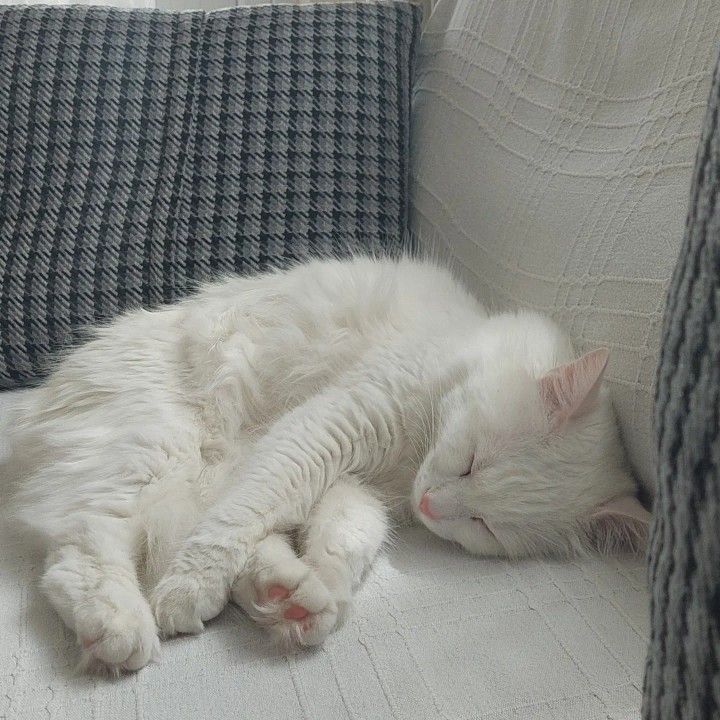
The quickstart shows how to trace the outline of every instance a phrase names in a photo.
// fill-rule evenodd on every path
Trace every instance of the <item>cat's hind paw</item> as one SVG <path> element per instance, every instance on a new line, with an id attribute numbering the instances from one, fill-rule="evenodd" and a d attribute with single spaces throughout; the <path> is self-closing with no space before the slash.
<path id="1" fill-rule="evenodd" d="M 314 570 L 298 559 L 263 568 L 252 580 L 247 577 L 237 580 L 232 590 L 232 599 L 244 608 L 255 621 L 266 627 L 282 648 L 287 649 L 299 646 L 313 646 L 321 644 L 336 626 L 338 618 L 338 607 L 329 592 Z"/>
<path id="2" fill-rule="evenodd" d="M 99 602 L 94 608 L 83 609 L 76 613 L 76 625 L 81 652 L 80 669 L 103 675 L 117 676 L 123 671 L 136 671 L 159 658 L 159 641 L 156 627 L 148 606 L 129 609 L 117 609 L 109 604 Z"/>

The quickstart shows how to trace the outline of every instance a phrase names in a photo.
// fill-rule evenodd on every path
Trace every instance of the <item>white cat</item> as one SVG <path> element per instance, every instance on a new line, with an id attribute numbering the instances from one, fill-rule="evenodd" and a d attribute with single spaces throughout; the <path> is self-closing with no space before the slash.
<path id="1" fill-rule="evenodd" d="M 478 554 L 511 556 L 582 553 L 595 548 L 637 549 L 648 517 L 635 497 L 610 405 L 600 385 L 608 354 L 599 349 L 576 360 L 567 337 L 549 320 L 532 312 L 491 316 L 446 271 L 429 262 L 357 259 L 349 261 L 315 261 L 284 272 L 208 284 L 188 301 L 155 311 L 134 311 L 97 330 L 95 339 L 68 355 L 47 382 L 29 398 L 14 420 L 14 456 L 26 468 L 19 470 L 16 515 L 43 538 L 48 549 L 42 589 L 69 628 L 76 632 L 86 663 L 114 671 L 139 669 L 156 655 L 159 633 L 197 632 L 232 598 L 286 643 L 319 644 L 337 624 L 363 574 L 388 535 L 388 511 L 411 511 L 432 531 Z"/>

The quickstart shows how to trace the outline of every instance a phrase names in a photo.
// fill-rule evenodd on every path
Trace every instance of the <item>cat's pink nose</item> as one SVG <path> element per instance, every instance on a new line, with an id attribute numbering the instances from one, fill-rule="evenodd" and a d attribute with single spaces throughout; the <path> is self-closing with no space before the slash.
<path id="1" fill-rule="evenodd" d="M 430 507 L 430 500 L 427 492 L 425 492 L 422 497 L 419 504 L 419 508 L 422 513 L 427 517 L 433 520 L 437 520 L 437 517 L 432 511 Z"/>

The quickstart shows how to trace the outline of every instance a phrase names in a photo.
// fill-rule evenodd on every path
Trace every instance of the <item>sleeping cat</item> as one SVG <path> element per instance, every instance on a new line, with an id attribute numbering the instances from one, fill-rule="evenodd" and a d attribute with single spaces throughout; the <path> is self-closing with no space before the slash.
<path id="1" fill-rule="evenodd" d="M 347 261 L 314 261 L 282 272 L 210 283 L 187 301 L 154 311 L 134 310 L 95 332 L 95 339 L 68 355 L 40 389 L 29 395 L 14 421 L 14 456 L 21 461 L 15 515 L 44 539 L 48 554 L 41 588 L 78 640 L 87 665 L 116 672 L 141 668 L 157 654 L 159 634 L 196 633 L 232 599 L 285 643 L 317 645 L 336 627 L 365 571 L 386 539 L 390 515 L 413 514 L 433 532 L 475 553 L 492 556 L 571 555 L 593 550 L 638 549 L 649 517 L 635 497 L 611 408 L 601 384 L 609 353 L 601 348 L 576 359 L 569 341 L 549 319 L 530 312 L 492 316 L 443 269 L 427 261 L 354 259 Z"/>

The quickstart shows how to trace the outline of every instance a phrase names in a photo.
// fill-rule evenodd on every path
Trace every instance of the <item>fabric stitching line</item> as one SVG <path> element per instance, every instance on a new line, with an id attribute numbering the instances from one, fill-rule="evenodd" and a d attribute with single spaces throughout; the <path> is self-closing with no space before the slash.
<path id="1" fill-rule="evenodd" d="M 423 181 L 421 177 L 416 176 L 416 182 L 423 191 L 438 204 L 443 212 L 447 217 L 447 221 L 472 245 L 482 252 L 490 262 L 506 271 L 517 273 L 531 279 L 552 285 L 558 281 L 558 277 L 545 275 L 520 268 L 515 268 L 504 263 L 493 255 L 490 250 L 475 241 L 473 237 L 461 226 L 459 221 L 440 197 L 435 194 Z M 643 278 L 636 278 L 619 275 L 607 275 L 603 281 L 631 282 L 641 286 L 664 286 L 666 281 L 661 279 Z M 414 211 L 426 217 L 422 209 L 416 206 Z M 550 308 L 548 304 L 541 307 Z"/>
<path id="2" fill-rule="evenodd" d="M 686 79 L 674 81 L 650 93 L 634 96 L 608 96 L 598 93 L 598 100 L 621 103 L 636 103 L 642 100 L 653 99 L 679 85 L 684 84 Z M 538 74 L 529 67 L 524 69 L 533 77 L 544 82 L 579 93 L 595 93 L 584 88 L 560 81 L 554 78 Z M 465 28 L 449 28 L 443 32 L 425 30 L 423 34 L 426 38 L 434 36 L 443 36 L 450 32 L 457 32 L 468 33 Z M 505 49 L 495 45 L 478 36 L 478 42 L 489 47 L 499 53 L 508 53 Z M 699 76 L 712 75 L 712 71 L 705 70 L 695 73 Z M 519 58 L 513 57 L 514 62 L 522 62 Z M 694 76 L 688 79 L 695 79 Z"/>
<path id="3" fill-rule="evenodd" d="M 561 705 L 571 701 L 580 700 L 586 698 L 593 698 L 597 700 L 603 708 L 603 716 L 594 716 L 585 720 L 615 720 L 605 711 L 608 709 L 606 703 L 595 693 L 589 690 L 587 692 L 565 696 L 556 699 L 525 704 L 503 709 L 499 711 L 492 711 L 488 714 L 468 718 L 465 720 L 508 720 L 506 713 L 509 708 L 514 712 L 520 710 L 540 709 L 544 708 L 552 711 L 554 709 L 562 709 Z M 610 691 L 620 689 L 629 686 L 637 687 L 632 683 L 619 683 L 603 690 Z M 560 720 L 560 716 L 553 716 L 558 718 Z"/>
<path id="4" fill-rule="evenodd" d="M 653 183 L 655 176 L 654 174 L 647 181 L 641 191 L 635 193 L 635 200 L 628 211 L 625 213 L 625 217 L 621 225 L 616 234 L 616 238 L 620 236 L 630 218 L 645 197 L 647 192 Z M 649 349 L 650 332 L 653 326 L 652 323 L 648 323 L 646 330 L 644 342 L 640 347 L 640 352 L 645 351 L 647 356 Z M 639 352 L 636 357 L 637 361 L 636 377 L 639 379 L 642 371 L 642 364 L 643 360 Z M 595 286 L 589 302 L 591 306 L 596 302 L 598 286 Z M 663 163 L 667 157 L 670 147 L 666 147 L 665 152 L 658 164 L 657 168 L 663 167 Z M 610 259 L 610 252 L 607 252 L 603 267 L 603 273 L 608 266 Z M 657 133 L 662 134 L 667 128 L 670 120 L 666 120 L 665 124 Z M 618 215 L 619 209 L 619 204 L 613 212 L 612 221 Z M 633 415 L 637 406 L 637 396 L 635 396 L 633 402 Z M 584 335 L 586 331 L 587 316 L 583 323 L 582 331 Z M 675 103 L 676 107 L 680 99 L 680 93 L 678 93 Z M 664 285 L 668 282 L 664 280 Z"/>
<path id="5" fill-rule="evenodd" d="M 295 666 L 295 658 L 292 656 L 287 656 L 284 658 L 287 665 L 291 681 L 298 703 L 298 705 L 301 711 L 303 720 L 310 720 L 305 700 L 303 698 L 304 693 L 301 690 L 297 680 Z"/>
<path id="6" fill-rule="evenodd" d="M 380 674 L 376 666 L 376 659 L 370 650 L 364 638 L 359 635 L 358 642 L 363 648 L 368 658 L 379 685 L 387 704 L 387 706 L 391 713 L 394 720 L 398 719 L 398 715 L 393 702 L 390 699 L 390 695 Z"/>
<path id="7" fill-rule="evenodd" d="M 585 624 L 595 636 L 611 657 L 629 674 L 632 669 L 627 664 L 615 655 L 615 654 L 605 642 L 597 630 L 589 621 L 578 605 L 576 599 L 569 597 L 561 587 L 557 585 L 555 579 L 550 576 L 550 581 L 558 590 L 568 604 L 575 609 Z M 601 589 L 594 597 L 594 599 L 602 599 L 607 601 L 614 607 L 619 610 L 618 606 L 610 600 Z M 645 642 L 647 639 L 642 636 L 628 619 L 624 612 L 621 612 L 629 627 L 635 632 L 639 639 Z M 593 584 L 597 589 L 597 582 L 593 580 Z M 584 576 L 586 576 L 584 570 L 580 569 Z"/>
<path id="8" fill-rule="evenodd" d="M 482 132 L 488 137 L 492 144 L 503 149 L 512 155 L 526 162 L 531 166 L 535 165 L 531 157 L 525 155 L 504 143 L 494 136 L 490 134 L 488 125 L 484 123 L 477 117 L 463 108 L 443 92 L 433 88 L 428 88 L 421 85 L 414 90 L 417 94 L 424 92 L 434 95 L 455 111 L 467 117 L 475 123 Z M 654 170 L 651 166 L 640 166 L 637 168 L 627 172 L 588 173 L 554 170 L 550 170 L 541 167 L 537 168 L 546 175 L 558 175 L 562 177 L 568 177 L 584 179 L 591 179 L 598 178 L 605 179 L 619 177 L 641 177 Z M 664 171 L 671 170 L 692 168 L 693 162 L 677 162 L 665 166 Z"/>
<path id="9" fill-rule="evenodd" d="M 600 215 L 596 215 L 596 221 L 589 225 L 591 215 L 604 192 L 598 192 L 592 203 L 590 208 L 584 215 L 571 246 L 565 254 L 560 280 L 556 285 L 553 303 L 554 308 L 558 306 L 561 289 L 566 289 L 568 295 L 570 291 L 570 287 L 566 281 L 570 260 L 574 255 L 575 251 L 583 236 L 583 231 L 586 229 L 584 241 L 588 241 Z M 576 135 L 576 141 L 587 129 L 591 119 L 599 107 L 599 100 L 596 99 L 594 105 L 588 106 L 589 101 L 587 97 L 582 101 L 581 110 L 584 115 L 584 122 L 579 112 L 581 120 L 574 125 L 582 125 Z M 590 82 L 592 88 L 596 86 L 607 54 L 610 49 L 607 45 L 596 63 L 596 74 L 591 82 L 588 77 L 588 70 L 592 63 L 588 62 L 582 82 Z M 617 51 L 627 20 L 630 10 L 630 4 L 627 4 L 627 11 L 617 34 L 617 38 L 614 54 L 617 55 Z M 586 266 L 588 274 L 598 250 L 597 243 Z M 613 62 L 605 79 L 604 87 L 606 88 L 612 76 Z M 609 2 L 605 7 L 605 14 L 600 26 L 605 24 L 608 14 Z M 604 191 L 612 181 L 605 178 L 603 185 Z M 559 104 L 566 102 L 567 92 L 564 92 Z M 598 46 L 597 42 L 590 58 L 594 58 Z M 571 130 L 572 125 L 567 128 L 565 135 L 566 139 Z M 564 159 L 566 163 L 571 153 L 568 152 Z M 539 209 L 540 197 L 538 197 L 536 209 Z M 597 33 L 598 43 L 602 32 Z M 577 152 L 577 141 L 573 152 Z M 610 202 L 607 196 L 605 202 Z"/>
<path id="10" fill-rule="evenodd" d="M 361 717 L 353 712 L 351 710 L 344 692 L 334 665 L 332 653 L 328 652 L 325 647 L 321 647 L 321 651 L 327 658 L 329 664 L 333 672 L 333 679 L 347 716 L 352 720 Z"/>
<path id="11" fill-rule="evenodd" d="M 510 247 L 508 240 L 510 229 L 521 211 L 521 203 L 511 203 L 510 208 L 510 213 L 505 219 L 499 239 L 499 245 Z M 536 171 L 541 159 L 536 156 L 542 146 L 539 142 L 530 156 L 536 164 L 535 172 L 531 172 L 525 187 L 533 187 L 529 192 L 530 199 L 536 194 L 542 182 L 542 175 Z M 522 88 L 509 88 L 509 93 L 515 97 L 512 107 L 512 112 L 514 112 L 521 97 L 526 98 L 527 96 L 523 95 L 530 76 L 525 71 Z M 538 44 L 538 51 L 542 46 L 542 41 L 546 38 L 550 25 L 550 19 L 556 6 L 556 0 L 553 0 L 552 5 L 546 13 L 546 20 L 541 33 L 535 33 L 541 40 Z M 523 242 L 514 242 L 515 249 L 512 262 L 516 268 L 520 267 Z M 510 122 L 508 118 L 512 114 L 508 111 L 502 133 L 506 132 Z M 542 138 L 547 136 L 547 130 L 537 135 Z M 530 163 L 526 163 L 527 170 L 532 170 Z M 501 113 L 502 109 L 498 107 L 497 111 Z M 530 57 L 530 50 L 526 56 Z M 508 264 L 510 264 L 510 259 L 508 255 Z M 523 204 L 522 211 L 526 210 Z M 538 5 L 534 4 L 533 10 Z M 499 132 L 498 137 L 503 136 Z"/>
<path id="12" fill-rule="evenodd" d="M 575 667 L 579 673 L 585 680 L 587 684 L 588 691 L 592 696 L 597 698 L 606 710 L 608 705 L 597 694 L 593 689 L 594 685 L 591 679 L 581 666 L 578 660 L 570 651 L 559 637 L 552 626 L 549 623 L 545 613 L 539 607 L 536 612 L 549 632 L 558 644 L 570 661 Z M 566 601 L 569 607 L 575 607 L 568 601 Z M 582 616 L 578 611 L 578 615 L 584 620 Z"/>
<path id="13" fill-rule="evenodd" d="M 501 88 L 504 98 L 502 104 L 497 103 L 497 109 L 499 122 L 496 128 L 496 133 L 499 138 L 504 137 L 511 118 L 516 108 L 519 97 L 527 84 L 528 76 L 520 66 L 509 61 L 511 55 L 507 54 L 501 75 L 497 75 L 497 83 L 496 88 Z M 537 33 L 537 27 L 532 22 L 539 0 L 532 0 L 532 4 L 528 6 L 526 14 L 519 30 L 515 37 L 509 53 L 519 53 L 531 46 Z M 489 103 L 492 104 L 495 99 L 494 94 Z M 467 87 L 467 77 L 464 83 Z"/>
<path id="14" fill-rule="evenodd" d="M 666 74 L 668 66 L 668 62 L 673 51 L 678 47 L 676 43 L 679 29 L 682 23 L 682 19 L 687 8 L 687 0 L 683 0 L 683 6 L 679 16 L 678 20 L 675 24 L 673 32 L 673 36 L 669 44 L 668 44 L 662 69 L 659 76 L 661 83 Z"/>
<path id="15" fill-rule="evenodd" d="M 477 96 L 490 105 L 498 114 L 509 115 L 507 111 L 501 110 L 499 105 L 492 102 L 492 95 L 483 92 L 474 86 L 462 80 L 456 75 L 440 67 L 436 67 L 431 69 L 427 68 L 417 76 L 423 78 L 431 75 L 446 76 L 456 81 L 458 86 Z M 664 113 L 659 113 L 653 116 L 647 116 L 638 121 L 620 122 L 604 122 L 589 120 L 586 127 L 604 129 L 625 129 L 645 125 L 660 119 L 664 119 Z M 551 106 L 537 101 L 527 95 L 518 95 L 518 97 L 540 109 L 552 112 L 564 120 L 584 120 L 583 116 L 578 112 L 574 113 L 570 110 Z M 698 100 L 675 112 L 674 115 L 688 114 L 692 111 L 705 107 L 706 101 Z M 588 152 L 607 153 L 620 152 L 623 148 L 597 149 L 578 146 L 582 150 Z M 513 124 L 537 136 L 543 136 L 542 132 L 526 126 L 510 117 Z M 476 63 L 477 68 L 492 74 L 491 70 Z M 711 77 L 711 72 L 702 74 L 701 80 Z M 457 52 L 450 49 L 443 49 L 442 52 L 452 53 Z M 553 142 L 553 144 L 565 147 L 558 142 Z M 575 97 L 582 98 L 582 94 L 576 94 Z"/>
<path id="16" fill-rule="evenodd" d="M 604 216 L 605 211 L 610 203 L 613 192 L 609 190 L 609 186 L 620 184 L 606 180 L 603 185 L 602 191 L 599 191 L 592 205 L 591 211 L 585 214 L 577 237 L 572 249 L 574 251 L 581 234 L 589 240 L 596 231 L 599 223 Z M 600 243 L 596 242 L 586 266 L 585 275 L 589 282 L 583 283 L 583 290 L 587 289 L 588 285 L 592 285 L 595 295 L 600 285 L 603 281 L 600 273 L 597 280 L 591 280 L 590 271 L 599 251 Z M 627 9 L 620 28 L 616 34 L 617 40 L 610 69 L 606 76 L 604 87 L 607 88 L 617 60 L 618 48 L 626 26 L 631 4 L 627 4 Z M 582 328 L 579 334 L 583 338 L 586 334 L 586 325 L 592 303 L 584 302 L 584 307 L 586 311 L 581 318 Z M 592 114 L 598 110 L 597 102 L 592 113 L 586 113 L 583 131 L 591 124 Z M 601 212 L 596 213 L 591 223 L 591 217 L 596 208 L 598 203 L 604 195 L 604 204 Z M 566 273 L 571 253 L 567 253 L 563 272 Z M 643 125 L 639 124 L 636 129 L 636 139 L 640 130 Z M 567 297 L 571 288 L 568 287 L 564 304 L 567 306 Z M 623 159 L 629 150 L 627 145 L 622 155 Z M 578 318 L 578 313 L 573 313 L 573 323 Z M 622 158 L 617 158 L 619 163 Z M 608 221 L 607 227 L 611 226 Z"/>

